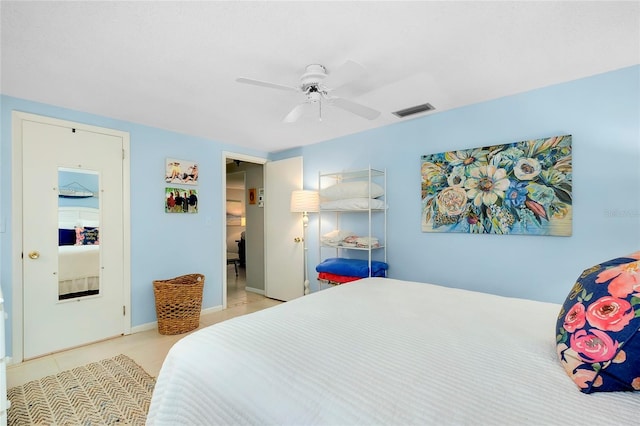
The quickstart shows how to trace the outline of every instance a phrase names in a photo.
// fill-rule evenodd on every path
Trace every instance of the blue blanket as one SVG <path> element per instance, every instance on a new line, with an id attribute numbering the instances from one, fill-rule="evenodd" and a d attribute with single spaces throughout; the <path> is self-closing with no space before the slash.
<path id="1" fill-rule="evenodd" d="M 316 271 L 339 275 L 364 278 L 369 276 L 369 265 L 367 260 L 336 258 L 328 258 L 316 266 Z M 376 261 L 372 261 L 372 272 L 371 276 L 378 277 L 385 277 L 388 266 L 385 262 Z"/>

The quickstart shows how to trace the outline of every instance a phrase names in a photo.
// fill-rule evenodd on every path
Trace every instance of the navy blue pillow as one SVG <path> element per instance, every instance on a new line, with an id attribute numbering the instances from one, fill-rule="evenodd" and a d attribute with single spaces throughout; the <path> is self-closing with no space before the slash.
<path id="1" fill-rule="evenodd" d="M 566 372 L 584 393 L 612 391 L 640 391 L 640 251 L 630 255 L 610 260 L 585 270 L 579 277 L 563 305 L 558 317 L 556 328 L 557 353 Z"/>
<path id="2" fill-rule="evenodd" d="M 59 229 L 59 246 L 70 245 L 75 245 L 76 241 L 76 233 L 75 229 Z"/>

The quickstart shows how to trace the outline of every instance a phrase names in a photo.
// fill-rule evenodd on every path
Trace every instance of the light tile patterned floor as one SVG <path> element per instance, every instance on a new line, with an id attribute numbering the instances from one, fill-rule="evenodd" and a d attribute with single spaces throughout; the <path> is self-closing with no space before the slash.
<path id="1" fill-rule="evenodd" d="M 168 351 L 174 343 L 189 333 L 170 336 L 160 334 L 154 329 L 104 341 L 27 361 L 20 364 L 8 366 L 7 371 L 7 384 L 8 388 L 79 366 L 121 354 L 127 355 L 146 370 L 150 375 L 157 377 L 163 361 Z M 261 310 L 282 303 L 255 293 L 245 291 L 245 272 L 244 268 L 239 268 L 239 274 L 237 278 L 231 265 L 228 271 L 227 293 L 227 310 L 201 315 L 200 322 L 200 328 L 238 316 Z"/>

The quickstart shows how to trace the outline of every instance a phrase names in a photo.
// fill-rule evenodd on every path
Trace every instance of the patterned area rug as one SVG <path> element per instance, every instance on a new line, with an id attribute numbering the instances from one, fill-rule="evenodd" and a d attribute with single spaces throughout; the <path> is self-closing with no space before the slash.
<path id="1" fill-rule="evenodd" d="M 24 384 L 8 390 L 8 399 L 12 402 L 8 413 L 8 425 L 110 425 L 117 424 L 144 425 L 156 380 L 129 358 L 123 355 L 119 355 L 113 358 L 92 363 Z"/>

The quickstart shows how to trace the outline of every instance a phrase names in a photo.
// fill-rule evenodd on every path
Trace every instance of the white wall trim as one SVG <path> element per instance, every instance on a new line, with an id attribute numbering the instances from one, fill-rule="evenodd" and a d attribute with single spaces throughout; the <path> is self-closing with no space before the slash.
<path id="1" fill-rule="evenodd" d="M 263 289 L 258 289 L 249 287 L 245 287 L 245 289 L 246 291 L 262 295 L 264 296 L 265 294 L 265 290 Z"/>
<path id="2" fill-rule="evenodd" d="M 151 322 L 132 327 L 131 329 L 131 333 L 137 333 L 157 329 L 157 321 L 153 321 L 155 322 Z M 201 310 L 201 316 L 204 315 L 217 312 L 224 310 L 221 304 L 216 306 L 212 307 Z"/>
<path id="3" fill-rule="evenodd" d="M 131 333 L 133 334 L 146 331 L 152 330 L 157 328 L 157 322 L 149 322 L 151 323 L 146 323 L 141 325 L 135 326 L 131 328 Z"/>

